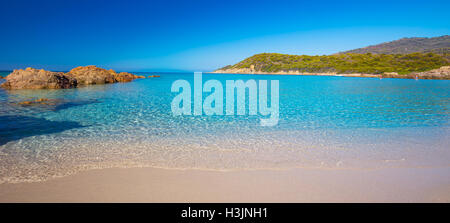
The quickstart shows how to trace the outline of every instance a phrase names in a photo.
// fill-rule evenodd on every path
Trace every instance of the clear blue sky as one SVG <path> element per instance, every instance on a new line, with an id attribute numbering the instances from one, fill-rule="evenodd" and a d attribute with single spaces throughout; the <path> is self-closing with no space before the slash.
<path id="1" fill-rule="evenodd" d="M 54 70 L 67 70 L 75 66 L 92 64 L 123 71 L 167 71 L 171 70 L 200 71 L 207 71 L 237 62 L 256 53 L 269 52 L 316 55 L 328 54 L 407 37 L 430 37 L 450 34 L 450 1 L 446 0 L 369 1 L 286 1 L 282 0 L 264 1 L 227 0 L 223 1 L 207 0 L 203 1 L 195 0 L 114 1 L 72 0 L 46 1 L 0 0 L 0 70 L 7 70 L 29 66 Z"/>

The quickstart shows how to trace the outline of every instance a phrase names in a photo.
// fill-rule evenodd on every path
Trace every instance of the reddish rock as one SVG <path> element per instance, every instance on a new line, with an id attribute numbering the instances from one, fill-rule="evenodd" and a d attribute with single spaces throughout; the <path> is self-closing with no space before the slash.
<path id="1" fill-rule="evenodd" d="M 145 78 L 146 77 L 134 75 L 130 73 L 125 72 L 121 72 L 115 75 L 115 80 L 118 82 L 129 82 L 135 79 L 141 78 Z"/>
<path id="2" fill-rule="evenodd" d="M 126 72 L 116 73 L 113 69 L 108 70 L 91 65 L 89 66 L 83 66 L 75 68 L 65 74 L 76 79 L 80 85 L 101 84 L 121 82 L 129 82 L 133 80 L 141 77 Z"/>
<path id="3" fill-rule="evenodd" d="M 105 84 L 106 83 L 114 83 L 116 82 L 115 78 L 116 72 L 112 70 L 108 70 L 101 68 L 99 68 L 93 65 L 89 65 L 91 66 L 83 66 L 77 67 L 66 73 L 66 76 L 71 77 L 76 79 L 79 85 Z"/>
<path id="4" fill-rule="evenodd" d="M 63 72 L 54 72 L 48 71 L 41 69 L 41 70 L 30 68 L 24 70 L 20 69 L 19 70 L 15 70 L 5 78 L 7 81 L 0 86 L 7 89 L 53 89 L 72 88 L 77 86 L 77 80 L 73 78 L 65 76 Z"/>
<path id="5" fill-rule="evenodd" d="M 139 76 L 125 72 L 117 73 L 113 70 L 108 70 L 91 65 L 89 66 L 85 66 L 77 67 L 66 73 L 60 72 L 54 72 L 29 68 L 25 70 L 16 70 L 5 78 L 7 81 L 0 86 L 9 89 L 34 89 L 57 88 L 69 88 L 76 87 L 80 85 L 84 85 L 101 84 L 121 82 L 129 82 L 135 79 L 142 78 L 146 78 L 143 76 Z"/>

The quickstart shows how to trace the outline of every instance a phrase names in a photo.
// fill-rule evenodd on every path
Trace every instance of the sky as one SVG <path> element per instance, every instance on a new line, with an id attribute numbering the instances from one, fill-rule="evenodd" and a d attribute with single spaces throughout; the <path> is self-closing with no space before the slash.
<path id="1" fill-rule="evenodd" d="M 256 1 L 234 0 L 150 0 L 144 1 L 52 0 L 0 0 L 0 70 L 9 70 L 30 67 L 61 71 L 66 71 L 77 66 L 94 65 L 119 71 L 209 71 L 238 62 L 257 53 L 278 53 L 316 55 L 329 54 L 394 40 L 405 37 L 432 37 L 450 34 L 450 1 L 427 0 L 389 1 L 382 0 L 374 1 L 316 1 L 260 0 Z"/>

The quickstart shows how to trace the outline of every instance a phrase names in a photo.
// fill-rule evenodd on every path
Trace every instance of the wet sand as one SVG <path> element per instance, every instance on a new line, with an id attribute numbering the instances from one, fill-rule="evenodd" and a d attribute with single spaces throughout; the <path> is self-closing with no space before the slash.
<path id="1" fill-rule="evenodd" d="M 370 170 L 332 169 L 249 170 L 226 171 L 188 170 L 175 170 L 152 168 L 132 168 L 124 169 L 118 168 L 87 171 L 65 177 L 52 179 L 44 182 L 9 184 L 0 184 L 0 202 L 450 202 L 450 166 L 440 168 L 391 168 Z"/>

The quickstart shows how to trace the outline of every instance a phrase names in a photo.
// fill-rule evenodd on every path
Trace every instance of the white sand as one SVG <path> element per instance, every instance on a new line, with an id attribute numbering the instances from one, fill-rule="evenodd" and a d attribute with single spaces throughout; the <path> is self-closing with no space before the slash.
<path id="1" fill-rule="evenodd" d="M 266 170 L 246 170 L 225 172 L 198 170 L 171 170 L 152 168 L 109 169 L 86 171 L 70 176 L 34 183 L 4 184 L 0 185 L 0 202 L 450 202 L 450 166 L 441 168 L 397 168 L 370 170 L 338 170 L 316 169 Z"/>

